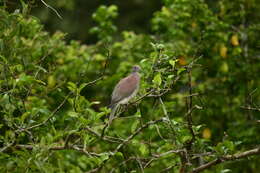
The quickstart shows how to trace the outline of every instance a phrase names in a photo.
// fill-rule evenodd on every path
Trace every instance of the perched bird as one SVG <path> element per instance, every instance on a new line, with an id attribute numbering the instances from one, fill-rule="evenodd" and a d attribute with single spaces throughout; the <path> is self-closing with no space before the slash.
<path id="1" fill-rule="evenodd" d="M 113 120 L 117 109 L 119 105 L 128 103 L 128 101 L 136 95 L 139 89 L 140 78 L 140 74 L 137 72 L 139 72 L 141 68 L 139 66 L 135 65 L 132 69 L 132 73 L 126 77 L 120 80 L 116 86 L 115 87 L 112 94 L 111 103 L 110 105 L 111 111 L 108 124 L 109 126 Z"/>

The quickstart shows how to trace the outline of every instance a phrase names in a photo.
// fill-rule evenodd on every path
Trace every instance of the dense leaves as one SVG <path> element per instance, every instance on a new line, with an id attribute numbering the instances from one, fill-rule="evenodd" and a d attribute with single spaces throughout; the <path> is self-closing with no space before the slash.
<path id="1" fill-rule="evenodd" d="M 233 2 L 223 0 L 207 3 L 202 0 L 164 0 L 161 10 L 155 12 L 151 22 L 152 34 L 138 34 L 133 31 L 118 31 L 114 21 L 120 14 L 116 5 L 107 6 L 101 5 L 92 16 L 97 25 L 89 31 L 98 37 L 97 44 L 85 45 L 73 40 L 67 43 L 63 40 L 67 35 L 59 31 L 52 34 L 46 32 L 38 18 L 28 14 L 29 6 L 21 1 L 22 9 L 7 13 L 5 5 L 0 10 L 0 124 L 0 169 L 4 172 L 125 172 L 189 172 L 202 165 L 217 159 L 217 163 L 225 162 L 206 170 L 205 172 L 257 172 L 258 168 L 259 156 L 245 157 L 259 154 L 258 149 L 238 156 L 239 153 L 258 147 L 260 139 L 259 116 L 259 105 L 260 101 L 259 90 L 260 83 L 259 42 L 259 14 L 252 12 L 260 9 L 256 1 L 237 0 Z M 140 89 L 137 97 L 132 100 L 130 104 L 121 107 L 117 114 L 118 116 L 108 129 L 106 124 L 110 109 L 107 108 L 112 90 L 118 80 L 128 74 L 134 64 L 140 65 L 142 78 Z M 73 7 L 73 0 L 66 8 Z"/>

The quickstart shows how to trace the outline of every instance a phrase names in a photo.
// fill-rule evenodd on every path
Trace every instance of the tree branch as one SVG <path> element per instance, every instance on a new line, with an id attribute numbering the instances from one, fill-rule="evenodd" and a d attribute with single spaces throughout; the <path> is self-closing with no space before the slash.
<path id="1" fill-rule="evenodd" d="M 46 147 L 49 150 L 74 150 L 85 154 L 90 157 L 96 156 L 94 157 L 99 157 L 105 154 L 106 153 L 100 153 L 100 154 L 92 152 L 90 152 L 86 150 L 81 147 L 75 146 L 55 146 L 51 147 L 47 146 L 43 146 Z M 37 146 L 24 144 L 18 144 L 14 146 L 16 147 L 14 148 L 21 149 L 31 150 L 36 147 L 37 147 Z M 39 146 L 39 147 L 43 147 L 41 146 Z"/>
<path id="2" fill-rule="evenodd" d="M 57 16 L 61 19 L 62 19 L 61 15 L 58 13 L 56 9 L 55 9 L 44 1 L 45 0 L 39 0 L 48 8 L 49 8 L 56 13 Z"/>
<path id="3" fill-rule="evenodd" d="M 255 111 L 260 111 L 260 108 L 253 107 L 247 106 L 249 107 L 243 106 L 240 107 L 243 109 Z"/>
<path id="4" fill-rule="evenodd" d="M 164 153 L 158 154 L 153 154 L 154 157 L 159 158 L 165 156 L 169 154 L 176 153 L 174 154 L 184 152 L 184 150 L 182 149 L 178 149 L 180 150 L 171 150 Z"/>
<path id="5" fill-rule="evenodd" d="M 240 153 L 232 155 L 229 155 L 223 156 L 212 161 L 202 165 L 198 167 L 193 169 L 190 173 L 197 173 L 209 168 L 213 166 L 227 161 L 240 159 L 246 157 L 254 155 L 259 155 L 260 153 L 260 147 L 257 148 Z"/>
<path id="6" fill-rule="evenodd" d="M 119 144 L 113 152 L 109 154 L 109 158 L 105 160 L 101 163 L 99 167 L 93 169 L 87 172 L 88 173 L 100 172 L 100 171 L 107 161 L 113 156 L 125 145 L 137 135 L 144 129 L 150 126 L 151 125 L 156 124 L 156 123 L 164 121 L 166 118 L 164 117 L 157 120 L 151 121 L 150 121 L 143 125 L 139 128 L 132 134 L 128 137 L 123 142 Z"/>
<path id="7" fill-rule="evenodd" d="M 93 130 L 89 127 L 87 127 L 83 128 L 95 136 L 105 141 L 113 143 L 120 143 L 124 142 L 124 139 L 114 137 L 108 136 L 102 136 L 102 134 L 100 134 L 97 132 Z"/>
<path id="8" fill-rule="evenodd" d="M 188 72 L 189 88 L 189 101 L 187 102 L 188 110 L 187 116 L 188 128 L 192 136 L 192 139 L 189 141 L 187 149 L 190 150 L 192 145 L 195 140 L 195 134 L 192 128 L 193 124 L 192 115 L 192 110 L 193 106 L 192 99 L 192 86 L 191 81 L 192 83 L 191 74 L 191 70 L 190 68 Z"/>
<path id="9" fill-rule="evenodd" d="M 164 118 L 162 118 L 157 120 L 151 121 L 150 121 L 147 123 L 143 125 L 139 128 L 131 135 L 123 142 L 117 146 L 117 147 L 114 151 L 113 153 L 116 153 L 118 151 L 126 144 L 131 140 L 137 135 L 144 129 L 150 126 L 151 125 L 155 124 L 164 120 Z"/>

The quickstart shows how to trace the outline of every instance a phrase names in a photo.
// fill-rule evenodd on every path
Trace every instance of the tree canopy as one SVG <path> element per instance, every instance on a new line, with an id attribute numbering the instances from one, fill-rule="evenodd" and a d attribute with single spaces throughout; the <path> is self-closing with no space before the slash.
<path id="1" fill-rule="evenodd" d="M 68 172 L 72 173 L 91 172 L 179 172 L 183 173 L 190 172 L 259 172 L 260 138 L 260 54 L 259 50 L 260 26 L 260 4 L 255 0 L 219 0 L 215 1 L 205 0 L 167 0 L 147 2 L 143 0 L 130 2 L 120 1 L 105 2 L 101 1 L 90 3 L 90 8 L 81 4 L 87 4 L 85 0 L 75 1 L 60 0 L 51 2 L 45 1 L 22 1 L 16 2 L 3 0 L 0 9 L 0 163 L 0 171 L 5 172 Z M 129 104 L 121 106 L 114 121 L 108 129 L 107 124 L 110 111 L 108 107 L 113 89 L 118 81 L 130 73 L 132 66 L 138 64 L 141 68 L 141 85 L 137 96 L 131 100 Z M 85 11 L 92 19 L 84 25 L 84 18 L 73 18 L 68 11 L 81 13 Z M 65 25 L 57 27 L 58 19 Z M 144 8 L 137 11 L 136 6 Z M 88 27 L 90 28 L 81 28 L 81 24 Z"/>

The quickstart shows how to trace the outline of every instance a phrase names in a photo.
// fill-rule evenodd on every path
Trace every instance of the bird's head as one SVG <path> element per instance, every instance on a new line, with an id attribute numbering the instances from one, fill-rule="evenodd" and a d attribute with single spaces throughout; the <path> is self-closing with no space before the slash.
<path id="1" fill-rule="evenodd" d="M 136 65 L 134 65 L 132 69 L 132 72 L 139 72 L 141 70 L 140 66 Z"/>

